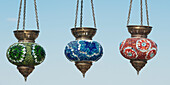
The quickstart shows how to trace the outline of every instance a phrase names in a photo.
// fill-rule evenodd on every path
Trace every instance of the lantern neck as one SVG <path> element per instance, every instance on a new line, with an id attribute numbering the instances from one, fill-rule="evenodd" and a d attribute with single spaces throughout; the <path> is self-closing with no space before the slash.
<path id="1" fill-rule="evenodd" d="M 38 37 L 39 33 L 39 31 L 37 30 L 18 30 L 14 31 L 15 36 L 18 40 L 18 42 L 30 42 L 34 43 L 36 38 Z"/>
<path id="2" fill-rule="evenodd" d="M 73 28 L 71 29 L 72 33 L 76 39 L 77 40 L 92 40 L 92 39 L 96 33 L 97 29 L 96 28 L 84 27 L 75 27 L 77 28 Z"/>
<path id="3" fill-rule="evenodd" d="M 152 28 L 151 26 L 147 26 L 137 25 L 128 25 L 127 28 L 128 26 L 128 30 L 131 35 L 131 37 L 132 37 L 135 38 L 133 37 L 138 38 L 147 38 L 147 35 L 151 32 Z"/>

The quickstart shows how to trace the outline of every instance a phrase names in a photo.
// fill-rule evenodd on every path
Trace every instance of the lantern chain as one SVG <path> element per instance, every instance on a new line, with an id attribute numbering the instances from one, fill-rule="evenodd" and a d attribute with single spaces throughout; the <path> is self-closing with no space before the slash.
<path id="1" fill-rule="evenodd" d="M 80 20 L 80 27 L 82 27 L 83 21 L 83 0 L 81 0 L 81 7 Z"/>
<path id="2" fill-rule="evenodd" d="M 131 0 L 130 3 L 129 11 L 128 16 L 127 25 L 129 25 L 130 21 L 130 17 L 131 13 L 132 5 L 133 0 Z"/>
<path id="3" fill-rule="evenodd" d="M 93 0 L 91 0 L 92 11 L 93 15 L 94 26 L 96 29 L 96 21 L 95 16 L 94 7 Z"/>
<path id="4" fill-rule="evenodd" d="M 147 21 L 148 27 L 149 25 L 149 16 L 148 9 L 148 5 L 147 0 L 145 0 L 146 10 Z"/>
<path id="5" fill-rule="evenodd" d="M 131 12 L 132 8 L 132 4 L 133 0 L 130 0 L 130 3 L 128 16 L 127 25 L 129 25 L 130 21 Z M 140 8 L 141 14 L 140 12 L 141 20 L 141 25 L 143 25 L 143 4 L 142 0 L 140 0 Z M 149 19 L 148 6 L 147 0 L 145 0 L 146 9 L 147 23 L 148 27 L 149 25 Z"/>
<path id="6" fill-rule="evenodd" d="M 81 8 L 80 12 L 81 10 L 80 15 L 80 27 L 82 27 L 83 23 L 83 0 L 81 0 Z M 91 0 L 92 14 L 93 16 L 94 26 L 96 29 L 96 21 L 95 16 L 94 7 L 93 0 Z M 76 29 L 78 16 L 79 4 L 79 0 L 77 0 L 76 14 L 75 19 L 75 25 L 74 25 Z"/>
<path id="7" fill-rule="evenodd" d="M 75 24 L 75 29 L 77 25 L 78 14 L 79 2 L 79 0 L 77 0 L 77 4 L 76 11 Z"/>
<path id="8" fill-rule="evenodd" d="M 24 0 L 24 7 L 23 20 L 23 30 L 25 30 L 26 17 L 26 0 Z"/>
<path id="9" fill-rule="evenodd" d="M 35 12 L 36 18 L 37 28 L 39 31 L 39 22 L 37 9 L 37 5 L 36 0 L 34 0 Z"/>
<path id="10" fill-rule="evenodd" d="M 24 0 L 24 5 L 23 18 L 23 30 L 25 30 L 26 18 L 26 0 Z M 38 31 L 39 29 L 39 22 L 37 9 L 37 5 L 36 0 L 34 0 L 35 12 L 36 19 L 37 27 Z M 20 0 L 20 4 L 18 17 L 17 26 L 17 31 L 19 28 L 21 15 L 22 5 L 22 0 Z"/>
<path id="11" fill-rule="evenodd" d="M 142 7 L 143 3 L 142 0 L 140 0 L 141 8 L 141 25 L 143 25 L 143 5 Z"/>
<path id="12" fill-rule="evenodd" d="M 17 27 L 17 31 L 19 28 L 20 20 L 21 14 L 22 4 L 22 0 L 20 0 L 20 4 L 18 17 Z"/>

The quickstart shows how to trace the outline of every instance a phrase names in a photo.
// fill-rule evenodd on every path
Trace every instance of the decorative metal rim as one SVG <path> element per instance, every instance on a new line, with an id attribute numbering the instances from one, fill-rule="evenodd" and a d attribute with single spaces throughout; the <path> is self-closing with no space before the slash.
<path id="1" fill-rule="evenodd" d="M 89 29 L 98 30 L 96 28 L 92 27 L 75 27 L 77 28 L 73 28 L 70 30 L 74 30 L 83 29 Z"/>
<path id="2" fill-rule="evenodd" d="M 17 32 L 41 32 L 38 30 L 15 30 L 14 33 Z"/>
<path id="3" fill-rule="evenodd" d="M 152 26 L 148 26 L 138 25 L 130 25 L 126 26 L 129 28 L 132 27 L 136 27 L 136 30 L 138 26 L 141 30 L 141 27 L 145 29 L 145 28 L 149 28 L 152 29 Z"/>

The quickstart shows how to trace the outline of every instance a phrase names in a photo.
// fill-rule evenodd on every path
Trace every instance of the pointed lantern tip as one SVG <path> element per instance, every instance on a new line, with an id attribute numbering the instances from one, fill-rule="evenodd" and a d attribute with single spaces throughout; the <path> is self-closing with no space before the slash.
<path id="1" fill-rule="evenodd" d="M 139 71 L 137 71 L 137 75 L 139 75 Z"/>
<path id="2" fill-rule="evenodd" d="M 24 77 L 25 81 L 26 83 L 27 81 L 27 77 Z"/>
<path id="3" fill-rule="evenodd" d="M 83 78 L 85 78 L 85 74 L 83 74 Z"/>

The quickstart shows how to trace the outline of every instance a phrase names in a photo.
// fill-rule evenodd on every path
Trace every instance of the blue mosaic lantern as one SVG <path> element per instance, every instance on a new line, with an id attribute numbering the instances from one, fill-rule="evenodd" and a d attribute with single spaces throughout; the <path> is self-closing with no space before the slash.
<path id="1" fill-rule="evenodd" d="M 91 0 L 91 4 L 93 17 L 94 24 L 94 28 L 88 27 L 84 27 L 82 26 L 83 20 L 83 0 L 81 0 L 81 4 L 80 21 L 80 27 L 77 27 L 78 10 L 79 6 L 79 0 L 77 0 L 76 16 L 75 21 L 75 27 L 71 29 L 72 33 L 76 39 L 75 41 L 71 41 L 70 44 L 69 42 L 65 48 L 65 55 L 69 61 L 74 62 L 75 62 L 76 67 L 80 70 L 83 75 L 83 77 L 85 77 L 85 73 L 89 70 L 92 65 L 92 63 L 97 61 L 102 57 L 103 53 L 103 49 L 101 45 L 97 42 L 92 40 L 93 36 L 95 35 L 97 30 L 96 28 L 95 13 L 94 14 L 93 0 Z"/>
<path id="2" fill-rule="evenodd" d="M 70 62 L 75 62 L 76 67 L 81 71 L 84 77 L 85 77 L 85 74 L 92 65 L 92 62 L 96 62 L 97 61 L 102 57 L 103 53 L 103 49 L 101 45 L 97 42 L 92 40 L 92 38 L 95 34 L 96 33 L 96 29 L 94 28 L 81 27 L 79 28 L 73 28 L 72 31 L 73 35 L 77 38 L 75 39 L 77 40 L 69 42 L 65 48 L 65 54 L 68 60 L 72 61 Z"/>

